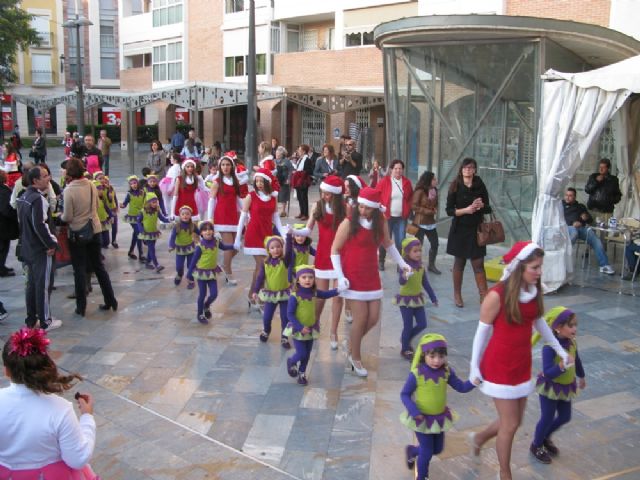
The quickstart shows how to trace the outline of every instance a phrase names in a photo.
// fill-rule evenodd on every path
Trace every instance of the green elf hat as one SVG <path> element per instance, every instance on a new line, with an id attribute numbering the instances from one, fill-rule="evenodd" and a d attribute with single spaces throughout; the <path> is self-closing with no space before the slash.
<path id="1" fill-rule="evenodd" d="M 574 312 L 566 307 L 562 306 L 556 306 L 549 310 L 543 317 L 548 325 L 553 330 L 561 326 L 566 323 L 575 316 Z M 532 336 L 531 342 L 532 346 L 538 342 L 541 337 L 541 335 L 536 331 Z"/>
<path id="2" fill-rule="evenodd" d="M 153 173 L 151 173 L 145 176 L 145 177 L 147 180 L 151 178 L 153 178 L 158 179 L 158 178 L 157 174 Z"/>
<path id="3" fill-rule="evenodd" d="M 295 275 L 297 280 L 301 275 L 306 274 L 311 274 L 315 275 L 315 269 L 313 265 L 301 264 L 295 268 Z"/>
<path id="4" fill-rule="evenodd" d="M 151 192 L 147 192 L 145 195 L 144 200 L 145 204 L 148 203 L 153 200 L 158 200 L 158 199 L 155 193 Z"/>
<path id="5" fill-rule="evenodd" d="M 264 245 L 265 249 L 269 249 L 269 244 L 274 241 L 279 241 L 284 248 L 284 242 L 283 238 L 277 235 L 272 235 L 274 236 L 269 236 L 265 238 Z"/>
<path id="6" fill-rule="evenodd" d="M 401 252 L 403 257 L 407 256 L 410 249 L 414 246 L 422 245 L 417 237 L 413 236 L 406 236 L 402 242 L 401 246 L 402 252 Z"/>
<path id="7" fill-rule="evenodd" d="M 139 182 L 139 179 L 137 175 L 132 175 L 126 178 L 129 183 L 133 181 Z"/>
<path id="8" fill-rule="evenodd" d="M 306 226 L 306 224 L 302 223 L 297 223 L 293 225 L 293 229 L 298 230 L 304 229 Z"/>
<path id="9" fill-rule="evenodd" d="M 426 352 L 432 350 L 436 348 L 447 348 L 447 343 L 446 339 L 443 335 L 435 333 L 428 333 L 423 336 L 420 340 L 416 349 L 412 362 L 411 369 L 413 370 L 417 369 L 420 362 L 421 355 Z"/>

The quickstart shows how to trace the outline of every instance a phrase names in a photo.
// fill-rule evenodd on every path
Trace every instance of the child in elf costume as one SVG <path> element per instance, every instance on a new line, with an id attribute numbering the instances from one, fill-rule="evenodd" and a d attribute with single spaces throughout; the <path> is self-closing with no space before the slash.
<path id="1" fill-rule="evenodd" d="M 176 276 L 173 283 L 177 286 L 181 283 L 184 272 L 185 263 L 188 269 L 190 265 L 196 248 L 194 240 L 194 235 L 200 235 L 200 231 L 192 220 L 192 209 L 186 205 L 179 208 L 179 217 L 175 222 L 171 232 L 169 243 L 169 252 L 175 251 L 176 255 Z M 194 281 L 189 281 L 187 288 L 192 290 L 195 285 Z"/>
<path id="2" fill-rule="evenodd" d="M 412 274 L 408 277 L 404 271 L 399 272 L 400 291 L 392 300 L 393 304 L 399 306 L 403 322 L 403 329 L 401 335 L 401 355 L 410 362 L 414 355 L 411 345 L 411 340 L 427 326 L 427 320 L 425 308 L 426 302 L 424 297 L 423 290 L 427 292 L 432 303 L 437 307 L 438 303 L 435 293 L 428 280 L 426 272 L 422 262 L 422 245 L 417 237 L 409 236 L 402 241 L 402 257 L 412 269 Z"/>
<path id="3" fill-rule="evenodd" d="M 321 291 L 316 289 L 315 282 L 315 270 L 313 266 L 304 264 L 296 267 L 295 272 L 296 281 L 294 289 L 288 300 L 287 309 L 288 324 L 284 331 L 284 335 L 292 339 L 295 347 L 295 353 L 287 361 L 287 372 L 293 378 L 298 377 L 298 384 L 307 386 L 306 368 L 309 361 L 314 341 L 319 335 L 319 322 L 316 317 L 316 298 L 328 299 L 338 295 L 338 290 Z"/>
<path id="4" fill-rule="evenodd" d="M 281 344 L 283 348 L 289 349 L 290 345 L 284 331 L 287 324 L 287 305 L 290 293 L 289 270 L 289 259 L 284 253 L 284 240 L 279 236 L 273 235 L 265 238 L 264 245 L 267 252 L 267 256 L 259 271 L 251 293 L 254 302 L 259 298 L 263 303 L 264 307 L 263 316 L 263 329 L 259 336 L 261 342 L 267 342 L 270 334 L 272 321 L 276 309 L 279 305 L 281 321 Z"/>
<path id="5" fill-rule="evenodd" d="M 151 193 L 146 193 L 144 206 L 141 212 L 138 216 L 138 221 L 139 237 L 147 247 L 147 269 L 154 269 L 159 273 L 165 268 L 159 264 L 156 255 L 156 242 L 162 233 L 158 230 L 158 218 L 164 223 L 170 222 L 160 211 L 159 202 L 155 194 Z"/>
<path id="6" fill-rule="evenodd" d="M 557 306 L 548 311 L 543 317 L 553 331 L 561 346 L 575 359 L 575 364 L 565 365 L 562 360 L 548 344 L 542 347 L 542 358 L 543 368 L 537 377 L 536 388 L 539 395 L 541 411 L 541 417 L 536 426 L 534 438 L 530 448 L 531 454 L 539 461 L 546 464 L 551 463 L 551 458 L 559 455 L 559 450 L 551 440 L 551 435 L 571 419 L 572 400 L 577 396 L 577 388 L 584 389 L 586 385 L 584 377 L 585 373 L 578 353 L 576 340 L 577 320 L 574 312 L 562 306 Z M 536 344 L 541 336 L 536 332 L 532 339 L 532 344 Z"/>
<path id="7" fill-rule="evenodd" d="M 217 274 L 221 273 L 222 269 L 218 264 L 218 254 L 219 250 L 232 250 L 233 246 L 222 243 L 219 239 L 214 236 L 214 224 L 210 221 L 202 221 L 199 225 L 201 239 L 199 245 L 196 246 L 187 274 L 187 279 L 191 282 L 197 281 L 199 292 L 197 302 L 197 320 L 202 324 L 208 324 L 212 315 L 210 309 L 211 304 L 215 301 L 218 295 Z M 208 289 L 209 297 L 205 300 Z"/>
<path id="8" fill-rule="evenodd" d="M 125 222 L 131 225 L 133 231 L 128 257 L 134 260 L 138 259 L 142 264 L 146 260 L 142 253 L 142 242 L 139 238 L 140 232 L 138 228 L 138 217 L 144 205 L 144 200 L 145 192 L 140 188 L 138 176 L 133 175 L 128 177 L 129 190 L 123 202 L 119 207 L 123 209 L 128 207 L 128 211 L 124 218 Z M 137 246 L 138 256 L 134 255 L 134 250 Z"/>
<path id="9" fill-rule="evenodd" d="M 406 410 L 400 417 L 401 422 L 415 433 L 419 445 L 406 445 L 405 450 L 407 467 L 415 470 L 415 480 L 428 480 L 429 466 L 432 456 L 441 453 L 444 447 L 445 432 L 451 428 L 455 415 L 447 405 L 447 387 L 450 386 L 460 393 L 467 393 L 475 387 L 469 380 L 464 382 L 457 377 L 453 369 L 447 362 L 447 344 L 444 336 L 434 333 L 428 333 L 421 338 L 412 361 L 411 370 L 400 396 Z"/>

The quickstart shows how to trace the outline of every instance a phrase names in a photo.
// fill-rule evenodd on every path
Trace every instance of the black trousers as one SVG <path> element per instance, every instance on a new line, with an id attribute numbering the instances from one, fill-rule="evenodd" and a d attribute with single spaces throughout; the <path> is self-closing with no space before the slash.
<path id="1" fill-rule="evenodd" d="M 8 255 L 10 247 L 10 244 L 11 240 L 5 239 L 0 239 L 0 271 L 6 268 L 6 262 Z"/>
<path id="2" fill-rule="evenodd" d="M 79 245 L 70 241 L 69 246 L 74 276 L 74 280 L 76 300 L 76 305 L 78 310 L 84 312 L 86 308 L 86 288 L 87 270 L 94 272 L 98 280 L 104 299 L 105 305 L 113 305 L 116 300 L 109 275 L 104 266 L 101 256 L 101 238 L 100 233 L 96 233 L 91 242 L 85 245 Z"/>
<path id="3" fill-rule="evenodd" d="M 309 217 L 308 191 L 308 187 L 304 188 L 296 188 L 296 192 L 300 210 L 300 215 L 302 216 Z"/>
<path id="4" fill-rule="evenodd" d="M 53 256 L 49 256 L 43 251 L 42 253 L 25 261 L 27 280 L 25 295 L 25 299 L 27 315 L 25 322 L 29 327 L 35 327 L 39 321 L 41 328 L 46 328 L 48 320 L 51 316 L 49 305 L 51 289 L 50 288 L 53 275 Z"/>

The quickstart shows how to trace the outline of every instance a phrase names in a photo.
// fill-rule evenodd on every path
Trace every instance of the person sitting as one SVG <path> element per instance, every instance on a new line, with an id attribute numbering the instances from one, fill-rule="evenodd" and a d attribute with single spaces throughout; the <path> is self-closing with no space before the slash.
<path id="1" fill-rule="evenodd" d="M 584 205 L 576 201 L 576 190 L 571 187 L 567 188 L 563 202 L 563 207 L 565 220 L 568 226 L 569 234 L 572 245 L 579 239 L 585 241 L 595 252 L 600 268 L 600 272 L 611 275 L 615 273 L 614 269 L 609 264 L 608 257 L 600 240 L 594 231 L 588 231 L 588 227 L 592 222 L 592 218 Z"/>
<path id="2" fill-rule="evenodd" d="M 75 416 L 72 403 L 58 395 L 72 388 L 75 380 L 82 380 L 78 374 L 61 375 L 47 351 L 50 342 L 44 330 L 23 328 L 9 336 L 2 351 L 5 375 L 11 380 L 9 386 L 0 390 L 0 478 L 31 478 L 92 480 L 97 478 L 88 463 L 94 451 L 96 430 L 96 425 L 93 415 L 93 397 L 89 394 L 75 394 L 81 414 L 79 419 Z"/>
<path id="3" fill-rule="evenodd" d="M 636 263 L 639 262 L 637 252 L 640 252 L 640 239 L 637 239 L 627 245 L 626 245 L 624 253 L 626 261 L 627 270 L 622 278 L 624 280 L 631 280 L 639 274 L 636 270 Z"/>

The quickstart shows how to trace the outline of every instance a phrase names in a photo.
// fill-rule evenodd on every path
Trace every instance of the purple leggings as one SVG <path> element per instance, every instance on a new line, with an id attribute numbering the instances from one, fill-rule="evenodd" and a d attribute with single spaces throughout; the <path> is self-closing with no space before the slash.
<path id="1" fill-rule="evenodd" d="M 292 338 L 295 348 L 295 352 L 290 358 L 290 363 L 295 364 L 299 362 L 299 366 L 298 371 L 301 373 L 305 373 L 307 365 L 309 361 L 313 346 L 313 340 L 299 340 Z"/>
<path id="2" fill-rule="evenodd" d="M 147 247 L 147 260 L 148 264 L 152 264 L 157 268 L 159 264 L 157 259 L 155 250 L 156 240 L 145 240 L 144 243 Z"/>
<path id="3" fill-rule="evenodd" d="M 283 331 L 288 323 L 287 310 L 288 301 L 283 301 L 276 303 L 264 303 L 263 328 L 266 333 L 269 334 L 271 333 L 271 326 L 273 317 L 277 306 L 281 307 L 280 308 L 281 326 L 281 331 Z"/>
<path id="4" fill-rule="evenodd" d="M 434 434 L 427 434 L 419 432 L 415 432 L 419 445 L 410 447 L 410 455 L 417 458 L 416 462 L 417 470 L 417 480 L 424 480 L 428 478 L 429 470 L 429 466 L 432 456 L 440 454 L 443 450 L 445 437 L 444 433 Z"/>
<path id="5" fill-rule="evenodd" d="M 192 261 L 193 254 L 188 254 L 190 255 L 176 255 L 176 271 L 178 276 L 181 277 L 184 275 L 184 270 L 185 260 L 188 267 L 191 263 L 191 259 Z"/>
<path id="6" fill-rule="evenodd" d="M 138 227 L 137 224 L 130 224 L 131 227 L 133 231 L 131 242 L 129 250 L 129 253 L 133 253 L 135 247 L 136 248 L 137 247 L 138 252 L 138 256 L 141 257 L 143 256 L 142 251 L 142 241 L 138 239 L 139 233 Z"/>
<path id="7" fill-rule="evenodd" d="M 427 327 L 427 322 L 425 307 L 406 307 L 402 306 L 400 309 L 403 322 L 403 329 L 401 335 L 401 343 L 403 352 L 411 349 L 411 339 Z M 415 318 L 416 322 L 414 327 L 413 320 Z"/>
<path id="8" fill-rule="evenodd" d="M 541 410 L 541 417 L 536 426 L 533 444 L 536 448 L 542 446 L 544 440 L 548 439 L 553 433 L 563 425 L 567 423 L 571 420 L 571 401 L 553 400 L 539 394 Z"/>
<path id="9" fill-rule="evenodd" d="M 205 308 L 209 308 L 216 299 L 218 295 L 217 280 L 213 278 L 213 280 L 197 280 L 198 288 L 198 297 L 197 302 L 198 316 L 203 315 Z M 205 300 L 207 289 L 209 290 L 209 297 Z"/>

